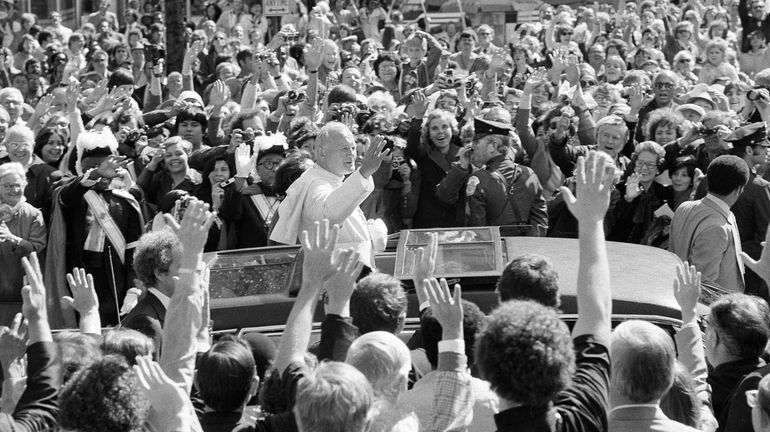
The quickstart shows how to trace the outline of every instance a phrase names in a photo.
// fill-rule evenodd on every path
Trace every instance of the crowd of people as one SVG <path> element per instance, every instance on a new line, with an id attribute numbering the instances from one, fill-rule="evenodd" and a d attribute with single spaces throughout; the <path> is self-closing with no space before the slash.
<path id="1" fill-rule="evenodd" d="M 290 15 L 268 18 L 258 0 L 227 0 L 205 4 L 203 19 L 185 24 L 182 70 L 167 64 L 163 4 L 130 0 L 121 19 L 102 1 L 79 29 L 68 29 L 55 11 L 46 27 L 34 15 L 11 11 L 5 19 L 20 25 L 1 26 L 0 105 L 0 320 L 2 380 L 0 431 L 433 431 L 770 431 L 770 371 L 765 350 L 770 334 L 770 250 L 763 249 L 770 223 L 769 123 L 770 115 L 770 7 L 765 0 L 621 1 L 576 7 L 542 5 L 537 22 L 519 23 L 513 33 L 497 39 L 493 27 L 468 20 L 434 27 L 429 18 L 405 23 L 397 1 L 386 5 L 377 0 L 291 1 Z M 378 271 L 374 255 L 385 247 L 386 236 L 404 229 L 501 225 L 518 235 L 578 238 L 577 321 L 571 329 L 559 318 L 559 278 L 547 256 L 526 255 L 512 259 L 497 282 L 500 305 L 488 315 L 435 275 L 437 237 L 415 253 L 413 281 L 419 305 L 420 330 L 405 344 L 406 295 L 400 280 Z M 300 288 L 278 345 L 259 332 L 213 340 L 209 333 L 208 278 L 203 252 L 299 243 Z M 669 249 L 683 261 L 672 293 L 681 307 L 682 325 L 674 336 L 646 321 L 611 324 L 612 303 L 606 240 Z M 312 320 L 320 298 L 325 314 L 319 343 L 310 345 Z M 699 299 L 711 309 L 700 317 Z"/>

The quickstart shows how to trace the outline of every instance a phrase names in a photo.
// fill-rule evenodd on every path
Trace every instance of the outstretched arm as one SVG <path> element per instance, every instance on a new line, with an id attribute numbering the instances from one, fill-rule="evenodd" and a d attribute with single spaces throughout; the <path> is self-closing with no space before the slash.
<path id="1" fill-rule="evenodd" d="M 337 271 L 333 257 L 339 236 L 339 225 L 334 225 L 330 230 L 328 219 L 322 222 L 316 222 L 313 232 L 302 231 L 301 238 L 304 253 L 302 285 L 288 318 L 286 327 L 280 341 L 274 364 L 275 368 L 282 374 L 291 363 L 303 362 L 311 334 L 313 315 L 318 302 L 318 295 L 325 282 Z"/>
<path id="2" fill-rule="evenodd" d="M 597 151 L 590 151 L 587 157 L 579 157 L 576 172 L 576 187 L 577 197 L 566 187 L 561 188 L 566 204 L 578 221 L 580 251 L 577 290 L 578 319 L 573 330 L 573 337 L 584 335 L 592 335 L 606 346 L 610 345 L 612 301 L 610 286 L 610 277 L 603 221 L 608 208 L 614 179 L 615 167 L 611 160 L 601 156 Z"/>

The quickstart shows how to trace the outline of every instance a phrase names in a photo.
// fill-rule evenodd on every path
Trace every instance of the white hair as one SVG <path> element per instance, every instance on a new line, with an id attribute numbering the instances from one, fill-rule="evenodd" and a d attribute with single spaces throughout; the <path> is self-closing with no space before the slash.
<path id="1" fill-rule="evenodd" d="M 611 379 L 611 386 L 614 391 L 626 397 L 634 403 L 650 403 L 657 402 L 668 390 L 674 382 L 676 354 L 674 344 L 669 335 L 662 329 L 649 322 L 638 320 L 629 320 L 618 325 L 612 334 L 611 347 L 612 368 Z"/>
<path id="2" fill-rule="evenodd" d="M 18 175 L 22 180 L 24 185 L 27 185 L 26 171 L 22 164 L 17 162 L 8 162 L 0 165 L 0 180 L 4 177 L 9 175 L 14 174 Z"/>
<path id="3" fill-rule="evenodd" d="M 403 341 L 393 334 L 385 331 L 376 331 L 364 334 L 353 342 L 348 351 L 346 362 L 354 366 L 364 374 L 372 385 L 376 396 L 394 404 L 400 395 L 406 390 L 406 378 L 411 367 L 411 359 L 409 349 Z"/>

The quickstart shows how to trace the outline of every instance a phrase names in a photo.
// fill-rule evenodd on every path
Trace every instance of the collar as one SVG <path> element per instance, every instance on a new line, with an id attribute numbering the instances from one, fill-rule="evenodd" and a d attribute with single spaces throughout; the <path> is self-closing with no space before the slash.
<path id="1" fill-rule="evenodd" d="M 541 406 L 522 406 L 510 408 L 494 415 L 494 420 L 498 431 L 507 431 L 514 430 L 522 432 L 549 432 L 555 429 L 553 427 L 556 421 L 556 413 L 549 404 Z"/>
<path id="2" fill-rule="evenodd" d="M 148 289 L 148 292 L 153 294 L 159 300 L 166 310 L 168 310 L 169 303 L 170 301 L 169 297 L 164 294 L 157 289 L 153 287 L 152 287 Z"/>
<path id="3" fill-rule="evenodd" d="M 330 180 L 341 184 L 344 179 L 344 176 L 339 176 L 329 171 L 317 164 L 308 171 L 313 173 L 313 175 Z"/>
<path id="4" fill-rule="evenodd" d="M 660 408 L 658 404 L 626 404 L 611 408 L 610 417 L 616 420 L 636 420 L 662 418 L 665 418 L 665 415 Z"/>
<path id="5" fill-rule="evenodd" d="M 703 198 L 709 200 L 713 202 L 716 206 L 726 214 L 730 214 L 730 208 L 726 202 L 710 193 L 709 193 Z"/>

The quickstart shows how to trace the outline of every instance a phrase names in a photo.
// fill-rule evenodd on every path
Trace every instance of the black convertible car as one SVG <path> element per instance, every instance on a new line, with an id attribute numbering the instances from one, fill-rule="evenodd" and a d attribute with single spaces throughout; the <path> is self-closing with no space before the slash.
<path id="1" fill-rule="evenodd" d="M 402 280 L 410 293 L 407 325 L 417 323 L 417 302 L 410 279 L 413 251 L 427 243 L 428 233 L 436 232 L 439 237 L 436 276 L 463 285 L 463 297 L 478 304 L 487 313 L 497 305 L 495 284 L 506 263 L 515 257 L 525 254 L 539 254 L 550 258 L 559 274 L 563 317 L 569 323 L 576 318 L 576 289 L 578 262 L 578 239 L 518 237 L 509 236 L 506 227 L 480 227 L 421 230 L 405 230 L 390 237 L 386 250 L 375 257 L 379 271 L 390 273 Z M 280 333 L 293 303 L 291 294 L 299 285 L 299 269 L 293 265 L 300 246 L 280 246 L 217 252 L 205 256 L 211 268 L 211 317 L 215 331 L 258 331 Z M 613 287 L 613 314 L 616 322 L 639 317 L 671 329 L 679 325 L 680 313 L 673 295 L 673 282 L 676 277 L 677 257 L 667 251 L 652 247 L 610 242 L 607 246 Z M 318 307 L 316 321 L 322 320 L 323 307 Z"/>

